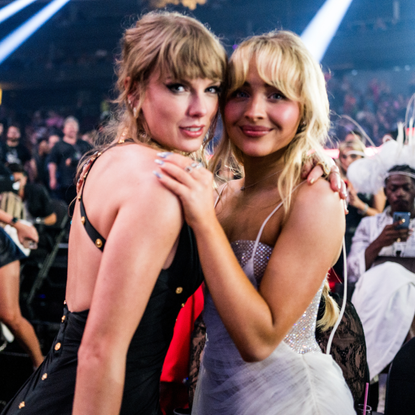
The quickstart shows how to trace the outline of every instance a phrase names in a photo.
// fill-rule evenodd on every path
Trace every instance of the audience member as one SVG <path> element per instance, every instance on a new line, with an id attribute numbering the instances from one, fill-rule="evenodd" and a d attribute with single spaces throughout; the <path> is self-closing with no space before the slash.
<path id="1" fill-rule="evenodd" d="M 76 168 L 80 159 L 86 152 L 92 148 L 90 144 L 78 138 L 79 125 L 77 120 L 73 117 L 67 117 L 64 123 L 63 131 L 64 135 L 63 139 L 55 144 L 51 152 L 48 166 L 50 179 L 49 180 L 50 188 L 54 196 L 65 201 L 69 205 L 76 196 L 76 189 L 74 181 L 76 173 Z"/>
<path id="2" fill-rule="evenodd" d="M 18 194 L 21 198 L 24 204 L 26 221 L 27 220 L 32 223 L 43 223 L 47 225 L 52 225 L 56 223 L 57 218 L 50 198 L 46 189 L 42 184 L 36 183 L 27 183 L 27 175 L 21 165 L 17 164 L 11 164 L 9 166 L 14 178 Z"/>
<path id="3" fill-rule="evenodd" d="M 360 193 L 357 193 L 352 184 L 347 178 L 347 172 L 350 165 L 355 161 L 365 157 L 365 146 L 358 138 L 354 140 L 343 142 L 339 145 L 339 154 L 338 163 L 342 177 L 348 187 L 348 207 L 349 213 L 346 217 L 346 225 L 345 240 L 347 253 L 349 252 L 353 236 L 362 218 L 366 216 L 373 216 L 383 211 L 385 204 L 385 196 L 382 188 L 376 195 Z"/>
<path id="4" fill-rule="evenodd" d="M 352 130 L 354 131 L 350 131 L 346 136 L 344 140 L 344 142 L 349 143 L 347 142 L 352 142 L 356 140 L 358 140 L 362 141 L 362 136 L 361 132 L 360 132 L 356 130 Z"/>
<path id="5" fill-rule="evenodd" d="M 10 330 L 17 340 L 28 354 L 34 367 L 38 367 L 42 363 L 43 359 L 39 343 L 32 325 L 22 316 L 19 304 L 20 266 L 20 262 L 25 256 L 4 230 L 0 227 L 0 322 L 4 323 Z M 26 225 L 4 211 L 0 210 L 0 221 L 9 224 L 16 229 L 20 242 L 27 240 L 38 241 L 38 237 L 36 229 L 32 226 Z"/>
<path id="6" fill-rule="evenodd" d="M 27 147 L 20 143 L 21 134 L 20 129 L 16 124 L 13 124 L 8 127 L 6 137 L 6 142 L 1 144 L 1 161 L 7 165 L 13 163 L 18 163 L 24 165 L 31 160 L 31 154 Z"/>
<path id="7" fill-rule="evenodd" d="M 48 168 L 49 156 L 51 151 L 53 147 L 60 139 L 58 135 L 52 134 L 46 139 L 41 139 L 38 143 L 36 152 L 33 157 L 31 161 L 31 173 L 32 171 L 31 181 L 35 182 L 40 183 L 45 186 L 46 189 L 49 189 L 49 172 Z"/>
<path id="8" fill-rule="evenodd" d="M 352 300 L 361 319 L 365 332 L 368 355 L 368 363 L 371 379 L 378 375 L 392 360 L 406 339 L 413 323 L 415 311 L 415 235 L 413 231 L 415 227 L 415 170 L 406 165 L 397 165 L 389 170 L 385 182 L 385 191 L 389 206 L 385 211 L 375 216 L 364 218 L 356 230 L 348 260 L 349 279 L 358 280 Z M 394 212 L 409 212 L 410 216 L 409 224 L 393 218 Z"/>

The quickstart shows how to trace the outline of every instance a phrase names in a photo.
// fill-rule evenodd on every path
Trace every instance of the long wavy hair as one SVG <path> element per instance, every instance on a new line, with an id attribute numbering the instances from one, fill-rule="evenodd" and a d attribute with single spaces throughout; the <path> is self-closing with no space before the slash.
<path id="1" fill-rule="evenodd" d="M 210 30 L 197 20 L 176 12 L 156 11 L 143 15 L 134 26 L 126 30 L 121 40 L 122 52 L 117 62 L 116 69 L 117 77 L 116 88 L 118 92 L 118 96 L 115 101 L 117 108 L 110 121 L 96 139 L 94 151 L 103 151 L 123 137 L 131 139 L 136 142 L 159 148 L 161 147 L 152 137 L 141 110 L 150 76 L 155 73 L 159 73 L 161 77 L 168 75 L 177 80 L 190 80 L 198 78 L 207 79 L 223 83 L 227 68 L 227 58 L 225 50 L 219 40 Z M 213 137 L 218 117 L 218 113 L 210 127 L 201 149 L 198 153 L 198 157 L 203 158 L 203 150 Z M 91 154 L 87 154 L 81 161 L 78 171 L 78 175 L 85 162 L 90 158 Z M 135 110 L 129 103 L 129 96 L 134 98 Z"/>
<path id="2" fill-rule="evenodd" d="M 250 65 L 253 61 L 257 68 L 259 75 L 265 83 L 274 86 L 289 99 L 299 103 L 301 116 L 299 128 L 284 153 L 284 167 L 277 180 L 277 187 L 287 216 L 292 200 L 292 192 L 294 188 L 301 180 L 301 170 L 304 162 L 311 153 L 317 153 L 320 159 L 325 159 L 322 145 L 327 140 L 330 123 L 329 118 L 329 105 L 324 76 L 319 65 L 308 51 L 299 37 L 293 33 L 286 31 L 274 31 L 266 34 L 249 38 L 240 44 L 230 59 L 226 87 L 226 92 L 221 99 L 221 109 L 223 114 L 226 103 L 230 96 L 239 88 L 243 86 L 246 80 Z M 217 171 L 219 166 L 226 166 L 243 174 L 244 155 L 232 142 L 225 129 L 221 142 L 216 149 L 210 168 L 213 172 Z M 323 292 L 326 298 L 326 313 L 319 322 L 319 326 L 325 331 L 334 324 L 338 315 L 338 305 L 328 296 L 329 288 L 327 281 Z"/>

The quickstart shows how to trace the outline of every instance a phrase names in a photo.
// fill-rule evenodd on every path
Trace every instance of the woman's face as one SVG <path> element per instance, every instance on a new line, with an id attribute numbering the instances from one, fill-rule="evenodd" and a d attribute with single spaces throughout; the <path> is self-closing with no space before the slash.
<path id="1" fill-rule="evenodd" d="M 354 151 L 352 149 L 348 149 L 345 151 L 340 153 L 340 164 L 345 173 L 346 172 L 347 172 L 349 166 L 355 161 L 361 158 L 362 158 L 362 156 L 355 154 L 351 154 L 350 151 Z"/>
<path id="2" fill-rule="evenodd" d="M 198 78 L 191 80 L 175 80 L 169 77 L 160 77 L 157 72 L 150 77 L 142 107 L 142 111 L 151 136 L 158 143 L 165 148 L 174 149 L 186 152 L 193 152 L 199 149 L 218 110 L 219 89 L 220 83 L 212 80 Z"/>
<path id="3" fill-rule="evenodd" d="M 231 140 L 245 155 L 253 157 L 263 157 L 273 153 L 287 146 L 295 136 L 301 119 L 300 104 L 287 98 L 275 87 L 267 84 L 262 80 L 258 73 L 255 61 L 251 61 L 245 84 L 233 93 L 225 107 L 225 124 L 227 132 Z"/>

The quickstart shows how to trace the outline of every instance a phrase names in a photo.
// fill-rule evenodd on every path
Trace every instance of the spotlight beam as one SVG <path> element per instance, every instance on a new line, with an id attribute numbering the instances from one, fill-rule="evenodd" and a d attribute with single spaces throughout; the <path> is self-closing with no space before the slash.
<path id="1" fill-rule="evenodd" d="M 67 3 L 71 0 L 54 0 L 19 27 L 0 42 L 0 65 L 6 59 L 19 47 L 34 33 L 44 24 Z"/>
<path id="2" fill-rule="evenodd" d="M 324 56 L 326 51 L 350 5 L 353 0 L 327 0 L 306 28 L 302 34 L 301 37 L 307 47 L 314 57 L 320 62 Z"/>
<path id="3" fill-rule="evenodd" d="M 4 22 L 6 20 L 10 17 L 17 13 L 24 8 L 32 3 L 37 0 L 15 0 L 15 1 L 6 6 L 1 9 L 0 10 L 0 23 Z"/>

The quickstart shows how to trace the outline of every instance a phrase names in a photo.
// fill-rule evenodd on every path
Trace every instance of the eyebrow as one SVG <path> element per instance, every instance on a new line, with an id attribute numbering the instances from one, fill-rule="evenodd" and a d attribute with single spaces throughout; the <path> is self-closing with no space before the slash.
<path id="1" fill-rule="evenodd" d="M 273 88 L 278 90 L 279 91 L 280 91 L 276 86 L 272 85 L 269 84 L 264 81 L 263 82 L 262 86 Z M 252 87 L 252 85 L 247 81 L 245 81 L 243 85 L 244 86 L 248 87 Z"/>

